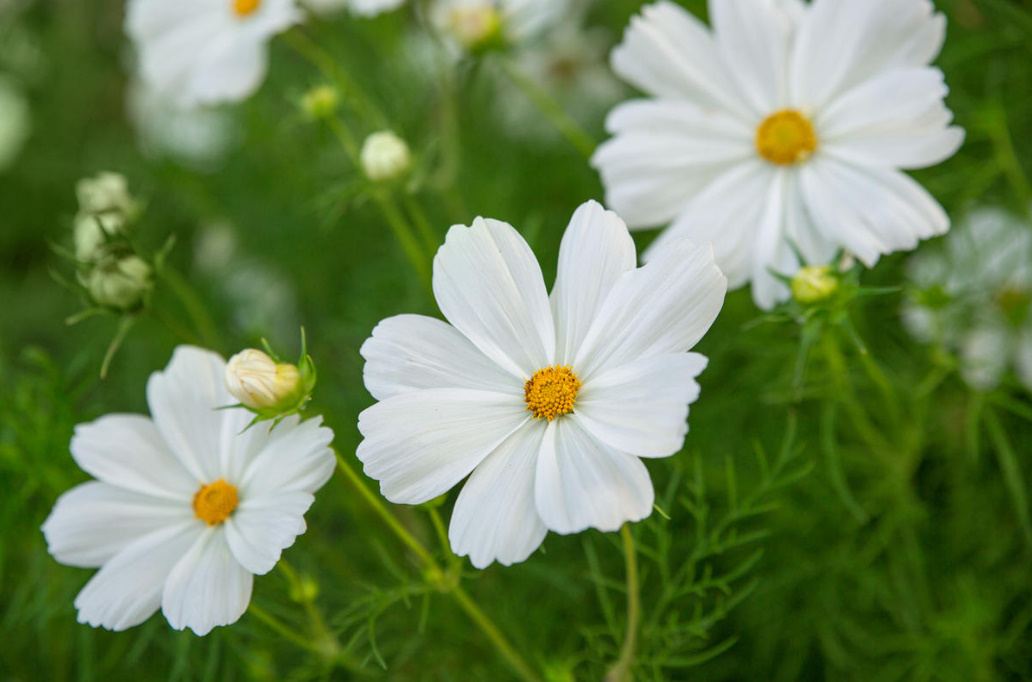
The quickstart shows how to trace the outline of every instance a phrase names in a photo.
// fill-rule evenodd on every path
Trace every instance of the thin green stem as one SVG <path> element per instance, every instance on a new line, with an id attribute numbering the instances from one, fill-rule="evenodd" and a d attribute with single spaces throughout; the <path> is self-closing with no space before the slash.
<path id="1" fill-rule="evenodd" d="M 374 193 L 374 199 L 401 245 L 409 261 L 426 290 L 433 296 L 431 272 L 428 258 L 405 217 L 389 197 L 381 193 Z"/>
<path id="2" fill-rule="evenodd" d="M 103 360 L 100 372 L 100 378 L 105 380 L 112 360 L 134 324 L 137 318 L 133 316 L 127 315 L 121 318 L 118 329 L 115 336 L 109 346 Z"/>
<path id="3" fill-rule="evenodd" d="M 498 60 L 503 70 L 510 79 L 549 121 L 585 158 L 591 158 L 598 143 L 553 99 L 551 95 L 523 73 L 510 61 L 503 58 Z"/>
<path id="4" fill-rule="evenodd" d="M 318 647 L 301 636 L 294 630 L 266 611 L 252 602 L 248 607 L 248 612 L 256 617 L 278 634 L 304 650 L 317 655 L 322 655 L 322 651 Z"/>
<path id="5" fill-rule="evenodd" d="M 394 534 L 417 556 L 424 565 L 429 575 L 434 577 L 442 591 L 452 596 L 467 614 L 484 633 L 502 656 L 524 682 L 540 682 L 536 676 L 490 619 L 458 584 L 459 576 L 455 575 L 454 582 L 450 582 L 447 576 L 427 549 L 410 533 L 401 525 L 390 511 L 363 481 L 353 467 L 335 450 L 338 468 Z"/>
<path id="6" fill-rule="evenodd" d="M 431 508 L 427 511 L 429 515 L 442 549 L 446 557 L 454 557 L 451 548 L 446 529 L 440 516 L 436 508 Z"/>
<path id="7" fill-rule="evenodd" d="M 626 582 L 628 621 L 620 656 L 616 663 L 612 667 L 606 677 L 606 682 L 631 682 L 633 665 L 641 616 L 639 576 L 635 544 L 629 523 L 625 523 L 621 530 L 626 566 Z"/>
<path id="8" fill-rule="evenodd" d="M 434 231 L 429 219 L 419 202 L 411 194 L 405 193 L 402 196 L 402 201 L 413 221 L 414 222 L 428 254 L 435 254 L 440 245 L 440 238 Z"/>
<path id="9" fill-rule="evenodd" d="M 383 503 L 379 497 L 374 494 L 362 480 L 352 466 L 335 450 L 339 470 L 345 475 L 349 482 L 370 505 L 391 530 L 424 564 L 436 566 L 432 556 L 412 534 L 400 524 L 394 516 Z"/>
<path id="10" fill-rule="evenodd" d="M 989 134 L 993 144 L 997 165 L 1002 171 L 1017 199 L 1022 211 L 1027 212 L 1030 199 L 1032 199 L 1032 191 L 1028 178 L 1022 169 L 1015 150 L 1012 137 L 1009 129 L 1005 110 L 1002 105 L 997 104 L 993 109 L 989 119 Z"/>
<path id="11" fill-rule="evenodd" d="M 848 369 L 837 341 L 831 334 L 824 334 L 822 341 L 823 350 L 834 380 L 837 393 L 836 397 L 845 409 L 858 433 L 867 443 L 874 454 L 884 458 L 893 451 L 893 447 L 874 425 L 856 398 L 848 373 Z"/>
<path id="12" fill-rule="evenodd" d="M 190 284 L 188 280 L 165 262 L 158 268 L 157 273 L 167 287 L 181 303 L 203 343 L 210 348 L 219 348 L 220 342 L 217 327 L 202 299 Z"/>
<path id="13" fill-rule="evenodd" d="M 513 648 L 494 624 L 461 587 L 456 586 L 449 592 L 459 605 L 478 626 L 491 641 L 502 656 L 524 682 L 539 682 L 538 676 L 534 673 Z"/>

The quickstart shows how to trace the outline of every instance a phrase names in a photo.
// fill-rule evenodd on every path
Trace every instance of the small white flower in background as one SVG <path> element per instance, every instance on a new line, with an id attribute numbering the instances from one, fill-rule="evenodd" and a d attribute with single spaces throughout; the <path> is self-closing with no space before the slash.
<path id="1" fill-rule="evenodd" d="M 141 623 L 160 608 L 173 629 L 191 628 L 198 636 L 239 619 L 249 605 L 254 575 L 266 574 L 306 528 L 303 516 L 314 500 L 314 493 L 331 477 L 335 460 L 329 445 L 334 435 L 318 419 L 287 418 L 272 430 L 255 428 L 244 431 L 252 415 L 244 409 L 217 409 L 233 402 L 222 383 L 225 362 L 215 353 L 184 345 L 176 349 L 166 370 L 152 375 L 146 389 L 152 417 L 116 413 L 76 427 L 70 450 L 77 464 L 96 478 L 61 495 L 43 526 L 49 552 L 62 564 L 99 570 L 75 598 L 79 622 L 119 631 Z"/>
<path id="2" fill-rule="evenodd" d="M 375 182 L 383 182 L 397 179 L 408 171 L 411 166 L 411 156 L 409 148 L 405 141 L 390 131 L 381 131 L 368 136 L 364 142 L 360 154 L 360 161 L 367 177 Z"/>
<path id="3" fill-rule="evenodd" d="M 135 209 L 136 203 L 129 192 L 127 179 L 121 174 L 106 171 L 98 173 L 96 176 L 80 179 L 76 185 L 76 195 L 81 213 L 95 214 L 117 212 L 130 215 Z"/>
<path id="4" fill-rule="evenodd" d="M 433 290 L 446 322 L 419 315 L 403 315 L 382 320 L 362 348 L 365 386 L 379 402 L 359 415 L 359 430 L 365 438 L 356 451 L 367 475 L 381 482 L 381 494 L 394 503 L 419 504 L 441 495 L 469 476 L 456 502 L 448 532 L 454 551 L 482 569 L 495 560 L 507 565 L 526 559 L 550 530 L 568 535 L 592 527 L 609 532 L 651 514 L 655 491 L 641 458 L 667 457 L 679 451 L 687 432 L 688 407 L 700 393 L 695 378 L 707 365 L 706 357 L 688 352 L 708 330 L 722 306 L 726 284 L 709 247 L 677 239 L 643 268 L 636 268 L 635 246 L 622 220 L 593 201 L 578 208 L 562 240 L 556 283 L 550 297 L 534 254 L 515 228 L 503 222 L 478 218 L 471 227 L 453 226 L 434 261 Z"/>
<path id="5" fill-rule="evenodd" d="M 904 323 L 913 336 L 924 342 L 937 342 L 959 354 L 961 374 L 971 387 L 983 391 L 996 387 L 1009 367 L 1013 368 L 1022 385 L 1032 392 L 1032 224 L 998 208 L 981 208 L 973 211 L 954 228 L 939 247 L 926 249 L 912 257 L 908 263 L 908 275 L 920 291 L 908 301 L 903 310 Z"/>
<path id="6" fill-rule="evenodd" d="M 346 9 L 357 15 L 367 17 L 373 17 L 385 12 L 393 11 L 405 4 L 406 0 L 300 0 L 303 6 L 318 15 L 327 15 L 342 11 Z"/>
<path id="7" fill-rule="evenodd" d="M 131 312 L 144 305 L 153 287 L 153 270 L 147 262 L 135 255 L 129 255 L 121 257 L 107 257 L 92 267 L 85 277 L 85 285 L 92 299 L 97 305 L 123 312 Z"/>
<path id="8" fill-rule="evenodd" d="M 430 18 L 437 31 L 463 50 L 476 52 L 492 47 L 502 47 L 516 44 L 535 38 L 548 28 L 557 24 L 568 9 L 568 0 L 434 0 L 430 10 Z"/>
<path id="9" fill-rule="evenodd" d="M 870 267 L 884 254 L 916 247 L 920 240 L 947 232 L 950 220 L 936 201 L 902 170 L 930 167 L 953 155 L 965 138 L 942 101 L 947 92 L 942 71 L 928 66 L 941 51 L 946 21 L 928 0 L 798 0 L 709 0 L 711 30 L 684 9 L 666 0 L 646 7 L 633 21 L 610 59 L 618 75 L 650 96 L 615 107 L 606 124 L 614 137 L 599 148 L 592 161 L 601 174 L 609 203 L 634 229 L 670 225 L 644 256 L 660 253 L 667 241 L 681 235 L 714 245 L 719 263 L 734 288 L 752 282 L 752 297 L 761 308 L 770 308 L 790 292 L 770 271 L 791 275 L 803 264 L 824 265 L 842 248 Z"/>
<path id="10" fill-rule="evenodd" d="M 137 81 L 126 90 L 126 111 L 135 133 L 137 144 L 143 154 L 153 158 L 168 158 L 184 166 L 202 171 L 208 171 L 218 168 L 236 139 L 233 118 L 229 112 L 218 108 L 199 108 L 183 109 L 175 105 L 174 99 L 160 94 Z"/>
<path id="11" fill-rule="evenodd" d="M 268 68 L 268 42 L 274 36 L 300 21 L 301 13 L 294 0 L 129 0 L 126 17 L 126 30 L 139 52 L 139 73 L 145 85 L 180 108 L 188 108 L 237 101 L 247 98 L 260 87 Z"/>
<path id="12" fill-rule="evenodd" d="M 29 104 L 22 92 L 6 78 L 0 77 L 0 171 L 4 170 L 16 160 L 29 136 L 32 120 Z"/>

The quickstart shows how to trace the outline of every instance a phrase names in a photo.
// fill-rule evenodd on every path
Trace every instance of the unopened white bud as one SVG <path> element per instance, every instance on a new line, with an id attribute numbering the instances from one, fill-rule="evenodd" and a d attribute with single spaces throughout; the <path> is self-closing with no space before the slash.
<path id="1" fill-rule="evenodd" d="M 92 215 L 81 214 L 75 218 L 73 236 L 76 258 L 80 261 L 85 263 L 98 261 L 104 254 L 104 245 L 113 237 L 122 234 L 125 228 L 126 220 L 124 215 L 120 213 L 105 213 Z"/>
<path id="2" fill-rule="evenodd" d="M 151 266 L 144 260 L 134 255 L 113 259 L 96 265 L 90 272 L 86 279 L 86 286 L 90 295 L 98 305 L 122 311 L 130 311 L 142 305 L 144 298 L 153 286 L 153 272 Z"/>
<path id="3" fill-rule="evenodd" d="M 128 191 L 128 183 L 125 177 L 119 174 L 110 172 L 102 172 L 94 177 L 81 179 L 77 184 L 76 191 L 81 213 L 90 214 L 117 212 L 124 214 L 131 214 L 135 209 L 135 203 Z"/>
<path id="4" fill-rule="evenodd" d="M 229 360 L 224 373 L 224 382 L 229 393 L 247 408 L 260 412 L 281 409 L 289 409 L 297 404 L 301 387 L 301 378 L 297 367 L 291 364 L 275 362 L 268 354 L 256 349 L 247 349 L 235 355 Z"/>
<path id="5" fill-rule="evenodd" d="M 409 148 L 405 141 L 390 131 L 382 131 L 370 135 L 364 142 L 360 156 L 361 164 L 366 175 L 375 182 L 383 182 L 395 179 L 407 172 L 411 166 L 411 157 Z"/>
<path id="6" fill-rule="evenodd" d="M 476 51 L 489 45 L 501 39 L 502 21 L 500 13 L 490 2 L 463 3 L 450 8 L 443 26 L 453 39 L 468 50 Z"/>

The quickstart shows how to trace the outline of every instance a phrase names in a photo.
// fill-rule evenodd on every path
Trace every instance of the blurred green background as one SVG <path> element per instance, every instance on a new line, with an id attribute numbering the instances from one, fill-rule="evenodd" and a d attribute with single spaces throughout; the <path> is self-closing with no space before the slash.
<path id="1" fill-rule="evenodd" d="M 48 555 L 39 527 L 58 495 L 86 478 L 67 454 L 72 427 L 111 411 L 145 412 L 144 383 L 182 341 L 203 344 L 227 356 L 266 337 L 286 357 L 294 356 L 302 323 L 321 378 L 310 412 L 324 414 L 345 457 L 357 446 L 356 415 L 373 402 L 362 386 L 359 346 L 383 316 L 437 312 L 331 131 L 303 114 L 298 101 L 324 77 L 280 39 L 273 41 L 270 76 L 255 98 L 221 112 L 229 139 L 222 159 L 184 162 L 142 148 L 126 109 L 132 60 L 119 0 L 0 0 L 0 70 L 28 96 L 32 132 L 16 161 L 0 174 L 0 680 L 257 679 L 507 680 L 511 673 L 448 596 L 426 584 L 414 560 L 340 477 L 325 486 L 307 517 L 309 530 L 284 557 L 319 587 L 315 604 L 363 669 L 334 667 L 280 637 L 252 614 L 204 638 L 171 630 L 160 614 L 129 632 L 111 633 L 77 624 L 72 601 L 93 572 L 60 566 Z M 887 449 L 875 453 L 846 421 L 842 379 L 818 357 L 809 365 L 803 401 L 793 408 L 791 386 L 799 343 L 798 325 L 761 321 L 747 291 L 737 291 L 698 349 L 710 357 L 684 453 L 649 464 L 662 510 L 636 529 L 642 550 L 644 624 L 636 676 L 642 680 L 1032 680 L 1032 533 L 1027 498 L 1032 466 L 1032 405 L 1027 394 L 1008 384 L 987 398 L 967 391 L 942 353 L 910 341 L 899 324 L 900 293 L 866 299 L 850 313 L 872 356 L 906 397 L 898 415 L 889 417 L 854 348 L 843 343 L 848 381 L 886 439 Z M 418 156 L 417 181 L 405 192 L 425 209 L 437 236 L 477 215 L 507 220 L 527 236 L 551 282 L 561 233 L 575 207 L 603 191 L 582 156 L 527 107 L 514 119 L 499 104 L 522 98 L 492 61 L 434 70 L 414 7 L 367 21 L 339 14 L 304 28 L 363 87 Z M 952 90 L 947 102 L 969 136 L 958 156 L 917 176 L 954 216 L 977 201 L 1024 212 L 1032 198 L 1024 169 L 1032 167 L 1032 3 L 1003 0 L 945 0 L 936 4 L 949 18 L 949 38 L 939 62 Z M 617 538 L 592 531 L 576 536 L 549 535 L 540 551 L 523 564 L 476 572 L 463 560 L 465 587 L 548 680 L 598 680 L 616 657 L 624 626 L 623 562 Z M 214 325 L 197 335 L 182 300 L 159 278 L 152 309 L 136 323 L 103 382 L 97 372 L 119 320 L 101 315 L 67 327 L 83 302 L 54 278 L 74 279 L 72 265 L 58 251 L 70 248 L 76 181 L 105 169 L 122 173 L 147 207 L 136 231 L 143 248 L 154 253 L 174 235 L 169 262 L 193 287 Z M 305 634 L 306 614 L 281 571 L 256 579 L 253 602 Z M 641 2 L 602 0 L 591 5 L 584 23 L 612 46 Z M 596 140 L 613 98 L 564 103 Z M 864 284 L 899 285 L 906 254 L 895 255 L 864 276 Z M 423 510 L 396 508 L 402 521 L 430 547 L 437 544 Z M 344 112 L 360 138 L 375 127 Z M 911 389 L 930 376 L 939 378 L 924 394 Z M 798 420 L 794 438 L 784 439 L 791 418 Z M 682 2 L 702 17 L 704 2 Z"/>

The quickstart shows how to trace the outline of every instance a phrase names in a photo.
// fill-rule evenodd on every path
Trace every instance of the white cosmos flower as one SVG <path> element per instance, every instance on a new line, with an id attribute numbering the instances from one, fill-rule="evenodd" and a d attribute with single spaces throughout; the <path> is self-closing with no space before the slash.
<path id="1" fill-rule="evenodd" d="M 241 100 L 256 92 L 265 76 L 268 64 L 268 43 L 271 37 L 300 21 L 301 13 L 293 0 L 129 0 L 126 17 L 126 30 L 139 50 L 139 69 L 144 83 L 158 95 L 168 98 L 182 109 Z"/>
<path id="2" fill-rule="evenodd" d="M 922 291 L 916 299 L 908 301 L 903 311 L 903 319 L 908 331 L 920 341 L 939 343 L 959 354 L 961 375 L 973 389 L 985 391 L 996 387 L 1009 367 L 1013 367 L 1019 381 L 1027 390 L 1032 391 L 1032 225 L 1000 208 L 981 207 L 968 214 L 950 233 L 939 247 L 923 250 L 910 259 L 908 266 L 909 277 Z"/>
<path id="3" fill-rule="evenodd" d="M 245 409 L 217 409 L 235 402 L 223 386 L 224 361 L 212 352 L 180 345 L 165 371 L 152 374 L 146 389 L 152 417 L 116 413 L 76 427 L 70 450 L 78 465 L 96 478 L 61 495 L 43 527 L 50 553 L 63 564 L 99 569 L 74 600 L 80 622 L 119 631 L 143 622 L 160 607 L 171 626 L 204 635 L 214 627 L 235 622 L 245 612 L 251 597 L 253 574 L 266 574 L 305 528 L 303 516 L 314 500 L 313 494 L 330 478 L 335 460 L 329 447 L 333 434 L 315 418 L 300 423 L 296 417 L 284 420 L 272 432 L 265 428 L 244 429 L 254 416 Z"/>
<path id="4" fill-rule="evenodd" d="M 665 1 L 644 7 L 610 58 L 617 73 L 651 97 L 618 105 L 606 123 L 614 137 L 598 149 L 592 164 L 600 170 L 608 201 L 635 229 L 671 224 L 644 256 L 651 257 L 677 235 L 712 244 L 733 288 L 751 282 L 754 301 L 765 309 L 788 297 L 788 290 L 770 271 L 792 275 L 800 265 L 797 250 L 808 264 L 827 264 L 839 248 L 849 251 L 869 267 L 883 254 L 916 247 L 919 240 L 943 233 L 950 227 L 946 213 L 924 189 L 900 170 L 929 167 L 951 156 L 963 142 L 963 130 L 950 126 L 952 115 L 942 102 L 947 90 L 941 70 L 927 66 L 939 52 L 945 36 L 945 20 L 928 0 L 817 0 L 805 6 L 800 0 L 709 0 L 712 30 L 676 4 Z"/>
<path id="5" fill-rule="evenodd" d="M 550 530 L 568 535 L 592 527 L 609 532 L 650 515 L 655 493 L 641 457 L 667 457 L 679 451 L 687 431 L 688 406 L 700 393 L 695 378 L 706 366 L 706 357 L 688 352 L 709 329 L 723 303 L 727 282 L 714 263 L 711 249 L 677 239 L 647 265 L 637 269 L 634 244 L 622 220 L 593 201 L 577 209 L 561 243 L 557 280 L 550 297 L 534 254 L 516 230 L 504 222 L 477 218 L 471 227 L 453 226 L 434 261 L 434 294 L 447 323 L 425 316 L 405 315 L 384 319 L 362 347 L 365 386 L 379 402 L 359 415 L 359 429 L 364 438 L 357 452 L 367 475 L 381 482 L 382 495 L 394 503 L 419 504 L 441 495 L 469 476 L 455 504 L 449 534 L 453 550 L 481 568 L 496 560 L 507 565 L 526 559 Z"/>
<path id="6" fill-rule="evenodd" d="M 532 39 L 559 22 L 567 11 L 569 0 L 434 0 L 430 10 L 431 21 L 442 34 L 464 49 L 475 50 L 499 39 L 505 44 L 513 45 Z"/>

